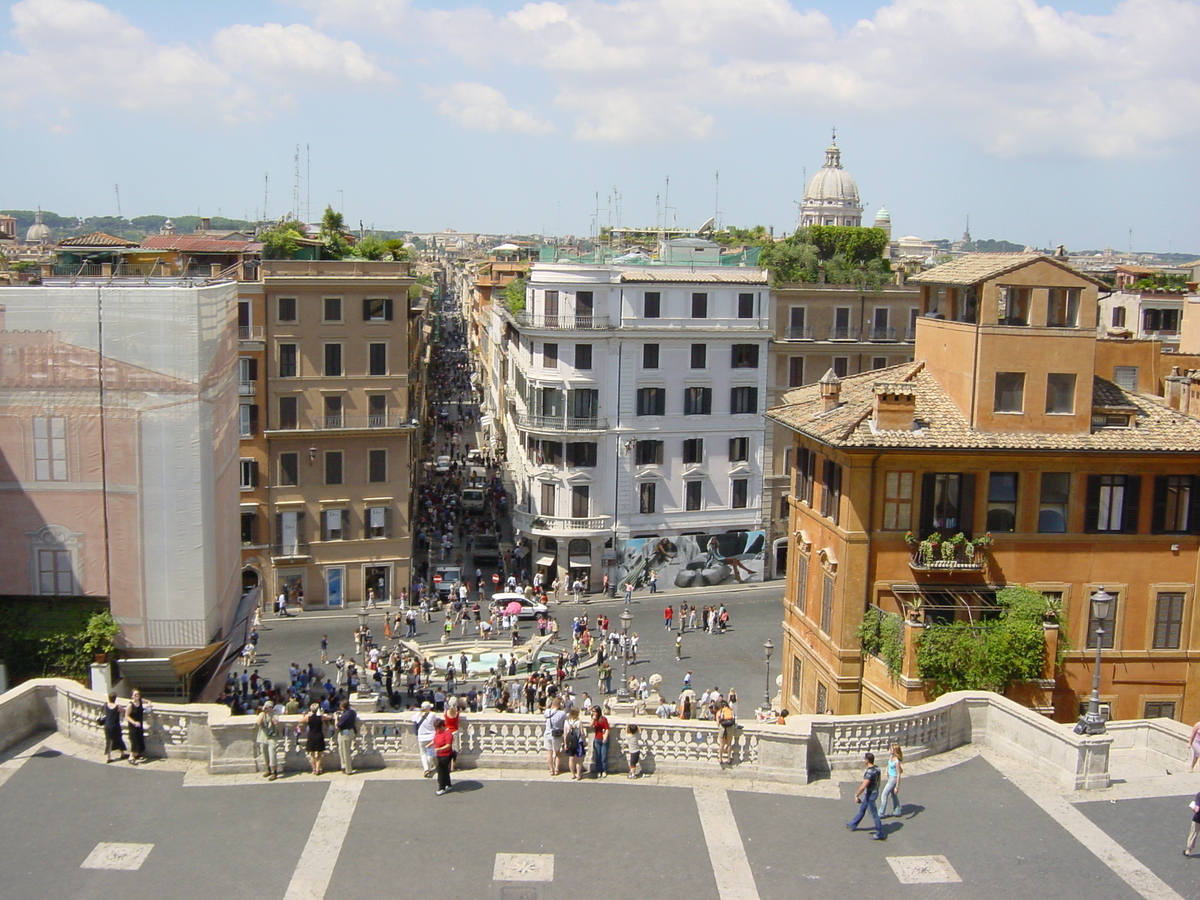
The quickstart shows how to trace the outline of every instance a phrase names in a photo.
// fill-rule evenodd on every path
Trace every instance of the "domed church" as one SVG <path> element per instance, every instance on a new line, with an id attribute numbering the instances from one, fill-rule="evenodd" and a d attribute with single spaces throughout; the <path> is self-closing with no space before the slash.
<path id="1" fill-rule="evenodd" d="M 841 165 L 841 150 L 836 143 L 836 131 L 834 131 L 830 146 L 826 150 L 825 164 L 809 181 L 806 187 L 800 211 L 799 227 L 815 225 L 862 226 L 863 209 L 855 180 Z"/>

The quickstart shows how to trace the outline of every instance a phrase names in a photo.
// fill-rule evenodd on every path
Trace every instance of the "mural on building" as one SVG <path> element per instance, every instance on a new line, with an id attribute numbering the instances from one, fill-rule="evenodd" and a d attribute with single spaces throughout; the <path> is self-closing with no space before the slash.
<path id="1" fill-rule="evenodd" d="M 648 585 L 651 572 L 657 572 L 659 588 L 687 588 L 713 586 L 729 583 L 759 582 L 763 580 L 765 533 L 760 531 L 677 536 L 673 538 L 634 538 L 618 541 L 617 585 L 630 581 L 638 586 Z"/>

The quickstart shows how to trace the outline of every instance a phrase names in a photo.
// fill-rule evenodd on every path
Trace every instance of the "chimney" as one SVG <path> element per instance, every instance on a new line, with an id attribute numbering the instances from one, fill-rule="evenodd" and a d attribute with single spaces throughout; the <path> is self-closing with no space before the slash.
<path id="1" fill-rule="evenodd" d="M 211 230 L 212 225 L 212 221 L 211 217 L 201 217 L 199 231 L 207 231 Z"/>
<path id="2" fill-rule="evenodd" d="M 874 385 L 874 424 L 877 431 L 910 431 L 914 428 L 915 405 L 916 399 L 914 389 L 910 383 L 893 383 L 879 382 Z"/>
<path id="3" fill-rule="evenodd" d="M 1183 400 L 1188 382 L 1191 381 L 1189 377 L 1181 374 L 1179 366 L 1173 366 L 1170 374 L 1165 377 L 1165 400 L 1168 407 L 1180 411 L 1184 406 Z"/>
<path id="4" fill-rule="evenodd" d="M 831 367 L 819 381 L 820 395 L 823 402 L 823 412 L 827 412 L 838 407 L 840 403 L 841 380 L 834 372 Z"/>

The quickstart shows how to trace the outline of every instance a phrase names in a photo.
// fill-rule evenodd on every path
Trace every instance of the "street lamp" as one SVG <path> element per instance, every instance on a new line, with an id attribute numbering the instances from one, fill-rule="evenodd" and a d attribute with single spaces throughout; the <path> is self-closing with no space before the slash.
<path id="1" fill-rule="evenodd" d="M 623 661 L 621 684 L 617 692 L 617 701 L 628 701 L 631 697 L 628 687 L 627 669 L 629 656 L 628 647 L 628 632 L 634 617 L 626 608 L 619 617 L 621 624 Z"/>
<path id="2" fill-rule="evenodd" d="M 1074 728 L 1074 733 L 1082 735 L 1100 735 L 1106 733 L 1105 721 L 1100 713 L 1100 667 L 1104 632 L 1103 621 L 1110 615 L 1115 598 L 1106 592 L 1102 585 L 1090 598 L 1092 615 L 1096 621 L 1095 659 L 1092 689 L 1087 710 Z"/>
<path id="3" fill-rule="evenodd" d="M 771 710 L 770 685 L 770 661 L 774 646 L 769 639 L 764 642 L 763 647 L 765 654 L 766 677 L 764 693 L 763 709 L 768 712 Z"/>

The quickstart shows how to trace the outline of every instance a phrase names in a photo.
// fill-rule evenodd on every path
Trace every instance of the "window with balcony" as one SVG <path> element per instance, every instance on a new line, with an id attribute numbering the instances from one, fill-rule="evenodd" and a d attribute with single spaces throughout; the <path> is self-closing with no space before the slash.
<path id="1" fill-rule="evenodd" d="M 1050 288 L 1048 295 L 1048 302 L 1047 323 L 1048 327 L 1077 327 L 1079 323 L 1080 290 L 1076 288 Z"/>
<path id="2" fill-rule="evenodd" d="M 1047 377 L 1047 389 L 1046 410 L 1047 414 L 1073 414 L 1075 410 L 1075 397 L 1076 375 L 1072 373 L 1049 373 Z"/>
<path id="3" fill-rule="evenodd" d="M 307 555 L 308 551 L 306 536 L 305 519 L 303 510 L 281 511 L 276 514 L 276 529 L 277 551 L 280 555 L 287 556 Z"/>
<path id="4" fill-rule="evenodd" d="M 733 344 L 731 354 L 731 368 L 759 368 L 759 346 L 755 344 Z"/>
<path id="5" fill-rule="evenodd" d="M 734 437 L 729 439 L 729 448 L 728 453 L 730 462 L 744 462 L 748 461 L 749 455 L 749 437 L 741 436 L 743 437 Z"/>
<path id="6" fill-rule="evenodd" d="M 239 460 L 239 486 L 241 490 L 250 490 L 258 487 L 258 464 L 256 460 L 247 458 L 243 458 Z"/>
<path id="7" fill-rule="evenodd" d="M 997 372 L 995 376 L 994 397 L 994 411 L 998 413 L 1023 413 L 1023 398 L 1025 374 L 1021 372 Z"/>
<path id="8" fill-rule="evenodd" d="M 384 506 L 370 506 L 365 509 L 366 521 L 366 535 L 369 539 L 392 538 L 392 511 L 390 507 Z"/>
<path id="9" fill-rule="evenodd" d="M 370 342 L 368 346 L 368 374 L 372 376 L 388 376 L 388 344 L 384 342 Z"/>
<path id="10" fill-rule="evenodd" d="M 1155 625 L 1153 640 L 1153 649 L 1179 649 L 1181 645 L 1181 638 L 1184 610 L 1185 595 L 1181 592 L 1158 592 L 1156 600 Z"/>
<path id="11" fill-rule="evenodd" d="M 258 406 L 255 404 L 239 404 L 239 437 L 252 437 L 258 432 Z"/>
<path id="12" fill-rule="evenodd" d="M 706 368 L 707 362 L 707 345 L 703 343 L 694 343 L 690 345 L 690 367 L 693 369 L 702 369 Z"/>
<path id="13" fill-rule="evenodd" d="M 831 520 L 834 524 L 838 524 L 840 513 L 840 502 L 842 478 L 842 467 L 832 461 L 826 460 L 823 467 L 823 482 L 821 514 Z"/>
<path id="14" fill-rule="evenodd" d="M 322 541 L 339 541 L 347 538 L 348 515 L 346 510 L 338 509 L 324 509 L 322 513 Z"/>
<path id="15" fill-rule="evenodd" d="M 635 447 L 635 461 L 637 465 L 649 465 L 662 464 L 663 458 L 664 442 L 660 440 L 637 440 Z"/>
<path id="16" fill-rule="evenodd" d="M 388 424 L 388 397 L 384 394 L 369 394 L 367 398 L 368 402 L 368 423 L 369 427 L 386 427 Z"/>
<path id="17" fill-rule="evenodd" d="M 660 345 L 656 343 L 648 343 L 642 345 L 642 369 L 658 369 L 659 365 Z"/>
<path id="18" fill-rule="evenodd" d="M 593 367 L 593 344 L 575 344 L 575 368 L 578 370 L 591 370 Z"/>
<path id="19" fill-rule="evenodd" d="M 323 299 L 323 321 L 327 323 L 334 323 L 341 322 L 343 318 L 342 307 L 342 298 L 338 297 L 327 297 Z"/>
<path id="20" fill-rule="evenodd" d="M 1197 477 L 1190 475 L 1155 476 L 1152 527 L 1153 533 L 1180 534 L 1200 533 L 1200 518 L 1197 514 Z"/>
<path id="21" fill-rule="evenodd" d="M 834 311 L 834 322 L 830 336 L 830 340 L 846 340 L 856 337 L 851 326 L 851 309 L 847 307 L 836 307 Z"/>
<path id="22" fill-rule="evenodd" d="M 568 402 L 569 416 L 576 419 L 593 420 L 598 417 L 599 389 L 583 388 L 568 391 Z"/>
<path id="23" fill-rule="evenodd" d="M 924 473 L 922 481 L 920 528 L 922 535 L 937 532 L 948 538 L 959 532 L 970 533 L 973 519 L 974 475 L 961 473 Z"/>
<path id="24" fill-rule="evenodd" d="M 373 483 L 386 483 L 387 479 L 387 469 L 388 453 L 387 449 L 368 449 L 368 482 Z"/>
<path id="25" fill-rule="evenodd" d="M 643 296 L 643 318 L 660 318 L 661 314 L 661 296 L 660 292 L 646 292 Z"/>
<path id="26" fill-rule="evenodd" d="M 712 407 L 712 389 L 708 387 L 687 387 L 684 394 L 684 415 L 711 415 Z"/>
<path id="27" fill-rule="evenodd" d="M 238 357 L 238 372 L 239 394 L 243 396 L 253 396 L 256 388 L 257 374 L 257 360 L 249 357 Z"/>
<path id="28" fill-rule="evenodd" d="M 914 471 L 889 471 L 884 474 L 883 530 L 894 531 L 906 531 L 912 528 L 913 492 L 914 486 Z"/>
<path id="29" fill-rule="evenodd" d="M 36 416 L 32 418 L 32 432 L 34 456 L 33 476 L 35 481 L 68 481 L 67 426 L 66 417 Z"/>
<path id="30" fill-rule="evenodd" d="M 748 504 L 748 490 L 749 480 L 745 478 L 736 478 L 731 480 L 730 504 L 731 508 L 746 508 Z"/>
<path id="31" fill-rule="evenodd" d="M 324 480 L 326 485 L 339 485 L 344 483 L 344 475 L 343 466 L 344 456 L 342 451 L 326 451 L 324 455 Z"/>
<path id="32" fill-rule="evenodd" d="M 363 317 L 364 321 L 376 322 L 393 320 L 393 299 L 389 298 L 364 298 L 363 303 Z"/>
<path id="33" fill-rule="evenodd" d="M 575 313 L 579 327 L 590 327 L 594 314 L 594 295 L 592 291 L 577 291 L 575 297 Z"/>
<path id="34" fill-rule="evenodd" d="M 278 371 L 279 377 L 293 377 L 297 376 L 298 346 L 294 343 L 282 343 L 278 345 Z"/>
<path id="35" fill-rule="evenodd" d="M 641 482 L 638 486 L 639 513 L 644 514 L 656 513 L 656 484 L 653 482 Z"/>
<path id="36" fill-rule="evenodd" d="M 708 294 L 703 292 L 694 292 L 691 296 L 691 317 L 697 319 L 707 318 L 708 308 Z"/>
<path id="37" fill-rule="evenodd" d="M 703 462 L 703 438 L 693 438 L 691 439 L 685 439 L 682 444 L 682 462 L 685 464 L 698 464 Z"/>
<path id="38" fill-rule="evenodd" d="M 295 323 L 297 320 L 297 302 L 296 298 L 281 297 L 276 300 L 277 321 L 280 323 Z"/>
<path id="39" fill-rule="evenodd" d="M 661 416 L 665 414 L 665 389 L 660 387 L 638 388 L 637 395 L 637 416 Z"/>
<path id="40" fill-rule="evenodd" d="M 278 399 L 278 428 L 282 430 L 296 429 L 298 426 L 298 398 L 295 396 L 280 396 Z"/>
<path id="41" fill-rule="evenodd" d="M 590 502 L 590 485 L 573 485 L 571 489 L 571 516 L 578 519 L 590 517 L 591 513 Z"/>
<path id="42" fill-rule="evenodd" d="M 1065 533 L 1067 529 L 1070 493 L 1070 472 L 1044 472 L 1041 477 L 1038 526 L 1038 533 Z"/>
<path id="43" fill-rule="evenodd" d="M 343 375 L 343 357 L 342 352 L 343 348 L 341 343 L 326 343 L 324 346 L 324 365 L 323 374 L 327 377 L 339 377 Z"/>
<path id="44" fill-rule="evenodd" d="M 543 295 L 544 324 L 548 327 L 554 328 L 558 327 L 559 321 L 559 292 L 556 290 L 546 290 Z"/>
<path id="45" fill-rule="evenodd" d="M 566 453 L 567 465 L 575 467 L 597 467 L 598 449 L 596 442 L 571 442 L 566 445 Z"/>
<path id="46" fill-rule="evenodd" d="M 788 358 L 788 387 L 797 387 L 802 386 L 805 382 L 805 361 L 804 357 L 798 356 Z"/>
<path id="47" fill-rule="evenodd" d="M 737 307 L 737 317 L 741 319 L 747 319 L 754 318 L 755 295 L 752 293 L 739 293 Z"/>
<path id="48" fill-rule="evenodd" d="M 789 321 L 787 337 L 793 339 L 803 339 L 810 336 L 806 321 L 806 308 L 802 306 L 797 306 L 789 308 Z"/>
<path id="49" fill-rule="evenodd" d="M 294 452 L 281 452 L 278 458 L 279 482 L 280 486 L 294 486 L 298 485 L 298 454 Z"/>
<path id="50" fill-rule="evenodd" d="M 698 480 L 690 480 L 685 482 L 685 509 L 688 511 L 699 511 L 702 507 L 702 481 Z"/>
<path id="51" fill-rule="evenodd" d="M 989 474 L 988 500 L 986 530 L 992 532 L 1015 532 L 1016 519 L 1018 478 L 1017 473 L 1000 473 L 994 472 Z"/>
<path id="52" fill-rule="evenodd" d="M 543 367 L 550 369 L 557 369 L 558 365 L 558 343 L 545 342 L 542 347 Z"/>
<path id="53" fill-rule="evenodd" d="M 551 517 L 555 516 L 557 511 L 556 502 L 556 484 L 548 482 L 543 482 L 540 486 L 540 494 L 539 511 L 541 515 Z"/>
<path id="54" fill-rule="evenodd" d="M 564 390 L 557 388 L 537 388 L 535 392 L 536 403 L 535 408 L 541 417 L 560 419 L 564 413 Z"/>
<path id="55" fill-rule="evenodd" d="M 343 427 L 343 396 L 336 394 L 329 394 L 324 396 L 324 428 L 339 428 Z"/>
<path id="56" fill-rule="evenodd" d="M 738 386 L 731 389 L 730 409 L 732 414 L 752 414 L 758 412 L 758 388 L 751 386 Z"/>
<path id="57" fill-rule="evenodd" d="M 1085 531 L 1089 533 L 1137 533 L 1137 517 L 1141 478 L 1128 475 L 1088 475 L 1087 480 L 1087 496 L 1085 518 Z"/>

